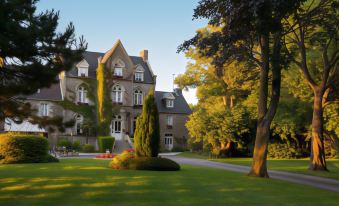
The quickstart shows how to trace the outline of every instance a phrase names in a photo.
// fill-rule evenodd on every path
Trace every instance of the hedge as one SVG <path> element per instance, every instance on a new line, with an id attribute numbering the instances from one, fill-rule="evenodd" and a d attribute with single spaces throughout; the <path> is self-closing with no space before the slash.
<path id="1" fill-rule="evenodd" d="M 91 153 L 95 152 L 95 149 L 93 145 L 89 144 L 84 144 L 86 145 L 83 145 L 82 151 L 86 153 Z"/>
<path id="2" fill-rule="evenodd" d="M 301 155 L 297 150 L 287 144 L 274 143 L 270 143 L 268 147 L 268 157 L 276 159 L 294 159 L 300 157 Z"/>
<path id="3" fill-rule="evenodd" d="M 0 134 L 0 163 L 4 164 L 17 163 L 36 163 L 47 162 L 51 159 L 48 153 L 48 142 L 46 138 L 39 136 L 20 134 L 6 133 L 4 134 Z"/>
<path id="4" fill-rule="evenodd" d="M 109 149 L 110 153 L 112 153 L 112 151 L 115 139 L 113 137 L 109 136 L 99 136 L 98 138 L 99 152 L 103 152 L 102 153 L 106 152 L 106 149 Z"/>

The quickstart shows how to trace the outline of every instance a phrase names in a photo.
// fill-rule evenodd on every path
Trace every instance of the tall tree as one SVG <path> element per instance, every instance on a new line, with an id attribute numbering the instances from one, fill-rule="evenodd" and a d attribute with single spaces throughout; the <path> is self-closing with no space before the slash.
<path id="1" fill-rule="evenodd" d="M 159 152 L 160 144 L 160 129 L 158 109 L 155 100 L 154 92 L 154 88 L 151 88 L 150 92 L 146 97 L 143 103 L 142 114 L 138 118 L 136 124 L 136 128 L 134 137 L 135 141 L 135 145 L 136 155 L 140 157 L 157 157 Z"/>
<path id="2" fill-rule="evenodd" d="M 75 37 L 75 29 L 71 22 L 64 32 L 57 33 L 56 30 L 58 25 L 59 13 L 53 10 L 40 13 L 36 13 L 36 6 L 37 0 L 18 0 L 16 1 L 1 1 L 0 4 L 0 121 L 4 121 L 5 117 L 10 118 L 17 122 L 27 119 L 36 123 L 44 124 L 61 122 L 60 118 L 48 121 L 46 118 L 40 118 L 34 114 L 33 110 L 29 104 L 23 102 L 23 96 L 35 93 L 39 88 L 48 87 L 52 84 L 58 82 L 57 75 L 62 71 L 71 69 L 74 63 L 81 60 L 82 54 L 86 49 L 87 45 L 82 37 L 78 41 Z"/>
<path id="3" fill-rule="evenodd" d="M 338 30 L 339 20 L 337 11 L 339 2 L 331 0 L 313 0 L 308 2 L 300 9 L 294 13 L 293 18 L 286 18 L 285 22 L 291 32 L 285 39 L 285 48 L 289 51 L 290 57 L 293 61 L 300 69 L 314 94 L 313 101 L 312 136 L 311 158 L 309 170 L 327 170 L 325 156 L 323 130 L 324 125 L 323 116 L 323 108 L 328 102 L 330 94 L 333 90 L 335 83 L 338 79 L 339 72 L 338 65 Z"/>
<path id="4" fill-rule="evenodd" d="M 276 112 L 279 100 L 280 92 L 281 70 L 283 63 L 281 56 L 281 41 L 284 34 L 283 26 L 281 20 L 287 17 L 298 8 L 303 0 L 279 0 L 275 1 L 265 0 L 238 1 L 236 0 L 201 0 L 194 12 L 194 18 L 205 18 L 209 19 L 209 24 L 222 27 L 221 31 L 216 31 L 209 35 L 198 32 L 195 37 L 190 40 L 185 42 L 179 47 L 179 51 L 188 49 L 192 46 L 198 47 L 204 56 L 208 56 L 213 58 L 213 63 L 217 69 L 217 74 L 222 74 L 224 65 L 235 60 L 241 60 L 255 65 L 260 68 L 260 82 L 258 108 L 258 117 L 256 137 L 252 167 L 249 176 L 268 177 L 266 160 L 267 158 L 267 149 L 270 132 L 270 126 Z M 271 94 L 269 98 L 268 94 L 268 88 L 270 83 L 271 85 Z M 268 78 L 271 71 L 272 78 Z M 268 107 L 268 98 L 271 100 Z"/>

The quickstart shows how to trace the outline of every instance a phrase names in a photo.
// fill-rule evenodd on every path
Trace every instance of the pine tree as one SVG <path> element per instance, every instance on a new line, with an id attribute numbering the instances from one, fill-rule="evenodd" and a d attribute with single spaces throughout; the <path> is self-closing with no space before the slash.
<path id="1" fill-rule="evenodd" d="M 154 94 L 154 89 L 152 89 L 144 100 L 142 114 L 138 117 L 136 125 L 135 135 L 134 135 L 136 155 L 140 157 L 157 157 L 159 152 L 160 136 L 159 116 Z"/>
<path id="2" fill-rule="evenodd" d="M 60 72 L 71 69 L 74 64 L 82 59 L 82 53 L 86 50 L 87 44 L 81 36 L 78 42 L 75 36 L 75 29 L 71 22 L 64 32 L 56 32 L 58 24 L 59 14 L 53 10 L 40 13 L 36 13 L 36 6 L 37 0 L 19 0 L 17 1 L 1 1 L 0 6 L 0 121 L 9 118 L 17 122 L 27 119 L 32 122 L 42 125 L 53 124 L 58 124 L 62 122 L 62 118 L 57 118 L 51 119 L 38 117 L 28 103 L 24 103 L 23 97 L 34 93 L 40 88 L 48 87 L 52 84 L 58 81 L 57 77 Z"/>

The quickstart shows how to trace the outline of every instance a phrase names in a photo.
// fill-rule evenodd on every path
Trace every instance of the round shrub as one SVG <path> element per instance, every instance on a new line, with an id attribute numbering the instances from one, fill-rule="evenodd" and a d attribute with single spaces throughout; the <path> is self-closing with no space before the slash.
<path id="1" fill-rule="evenodd" d="M 162 171 L 176 171 L 180 170 L 180 165 L 174 161 L 166 158 L 156 157 L 136 157 L 138 158 L 131 159 L 128 163 L 128 165 L 129 169 L 134 170 L 143 170 Z"/>
<path id="2" fill-rule="evenodd" d="M 33 163 L 48 162 L 48 142 L 46 138 L 38 136 L 31 135 L 19 134 L 6 133 L 4 134 L 0 134 L 0 163 L 4 164 L 17 163 Z"/>
<path id="3" fill-rule="evenodd" d="M 67 149 L 65 150 L 72 150 L 72 142 L 66 139 L 60 139 L 57 144 L 58 147 L 63 147 Z"/>
<path id="4" fill-rule="evenodd" d="M 119 155 L 115 156 L 112 160 L 109 165 L 109 167 L 114 169 L 135 170 L 143 170 L 162 171 L 175 171 L 180 170 L 180 165 L 173 161 L 169 159 L 158 157 L 136 157 L 135 152 L 133 151 L 125 150 L 124 152 Z"/>
<path id="5" fill-rule="evenodd" d="M 72 143 L 72 150 L 76 151 L 80 151 L 81 149 L 81 144 L 79 140 L 75 141 Z"/>
<path id="6" fill-rule="evenodd" d="M 113 137 L 109 136 L 99 136 L 98 139 L 99 151 L 103 153 L 106 152 L 106 151 L 108 148 L 111 153 L 112 151 L 115 139 Z"/>
<path id="7" fill-rule="evenodd" d="M 83 144 L 83 152 L 87 153 L 91 153 L 95 152 L 95 149 L 93 145 L 89 144 L 85 144 L 84 146 Z"/>

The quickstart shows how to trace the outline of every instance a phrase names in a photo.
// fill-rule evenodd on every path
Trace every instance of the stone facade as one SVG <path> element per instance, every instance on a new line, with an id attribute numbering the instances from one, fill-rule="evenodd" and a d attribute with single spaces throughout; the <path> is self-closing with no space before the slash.
<path id="1" fill-rule="evenodd" d="M 55 145 L 59 137 L 66 137 L 73 140 L 80 140 L 82 144 L 87 143 L 97 145 L 95 137 L 84 137 L 81 125 L 84 118 L 73 111 L 67 110 L 60 106 L 59 102 L 66 100 L 70 101 L 76 104 L 94 105 L 96 103 L 88 97 L 88 90 L 84 87 L 87 79 L 96 79 L 96 69 L 98 65 L 98 61 L 105 64 L 105 68 L 110 70 L 113 76 L 113 80 L 111 90 L 111 96 L 112 104 L 116 105 L 118 109 L 117 113 L 113 118 L 111 126 L 111 135 L 118 141 L 124 141 L 126 136 L 133 136 L 136 119 L 141 114 L 143 98 L 147 95 L 150 90 L 155 88 L 156 78 L 152 71 L 148 61 L 148 51 L 144 50 L 140 52 L 140 56 L 129 56 L 119 40 L 110 50 L 105 53 L 91 52 L 85 52 L 83 60 L 77 64 L 70 71 L 59 74 L 59 84 L 47 89 L 43 89 L 27 99 L 37 111 L 41 115 L 52 117 L 58 115 L 63 117 L 65 121 L 74 119 L 76 123 L 74 127 L 66 129 L 65 133 L 55 132 L 47 134 L 51 145 Z M 185 126 L 188 116 L 191 112 L 180 90 L 170 92 L 155 92 L 158 107 L 160 115 L 161 146 L 162 150 L 167 151 L 174 149 L 184 149 L 186 146 L 186 141 L 188 137 L 188 132 Z"/>

